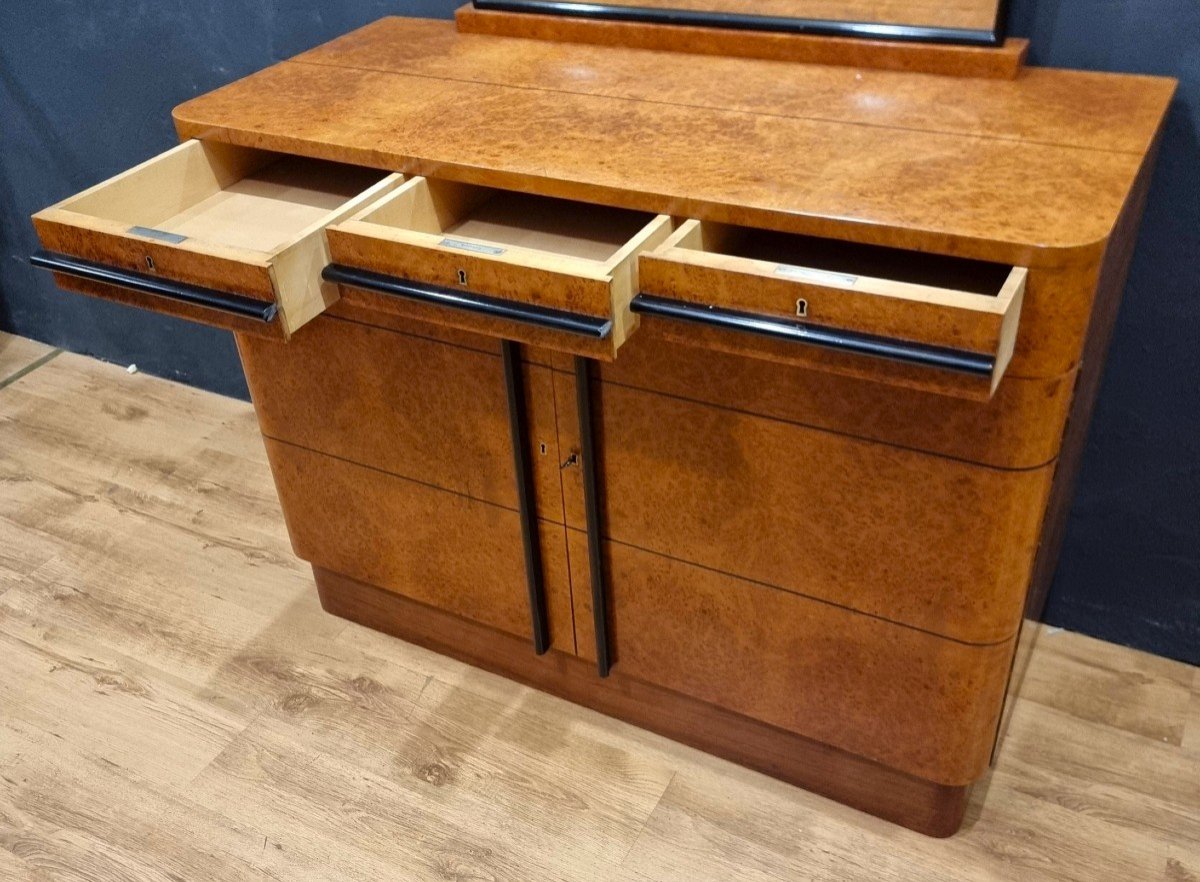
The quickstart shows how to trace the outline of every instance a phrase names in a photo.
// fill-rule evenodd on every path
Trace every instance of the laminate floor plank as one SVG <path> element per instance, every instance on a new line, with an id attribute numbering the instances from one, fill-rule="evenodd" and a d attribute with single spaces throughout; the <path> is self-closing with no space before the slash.
<path id="1" fill-rule="evenodd" d="M 291 836 L 316 834 L 362 860 L 389 864 L 388 879 L 536 879 L 590 882 L 614 878 L 611 867 L 555 839 L 545 823 L 529 827 L 499 808 L 487 813 L 469 810 L 464 800 L 435 798 L 428 793 L 439 785 L 425 781 L 426 788 L 413 789 L 414 777 L 403 770 L 381 774 L 362 768 L 352 756 L 310 748 L 295 732 L 274 730 L 268 725 L 255 724 L 232 742 L 211 767 L 191 784 L 202 800 L 243 823 L 262 824 L 286 846 Z"/>
<path id="2" fill-rule="evenodd" d="M 30 879 L 85 878 L 97 880 L 229 880 L 296 879 L 297 860 L 254 827 L 238 825 L 175 792 L 158 787 L 85 748 L 70 746 L 43 733 L 15 731 L 7 725 L 0 741 L 0 759 L 6 787 L 0 791 L 0 843 L 0 878 L 23 878 L 5 874 L 4 856 L 14 858 Z"/>
<path id="3" fill-rule="evenodd" d="M 0 331 L 0 384 L 6 383 L 14 374 L 27 368 L 38 360 L 47 356 L 55 351 L 54 347 L 32 340 Z"/>
<path id="4" fill-rule="evenodd" d="M 816 878 L 835 880 L 1191 880 L 1200 878 L 1200 685 L 1197 669 L 1065 632 L 1038 632 L 996 767 L 973 793 L 964 831 L 949 840 L 929 839 L 586 709 L 322 613 L 307 566 L 292 556 L 251 406 L 64 352 L 0 388 L 0 816 L 0 880 L 400 880 L 485 879 L 655 882 Z"/>
<path id="5" fill-rule="evenodd" d="M 1166 743 L 1181 745 L 1189 711 L 1195 668 L 1186 664 L 1144 653 L 1134 653 L 1125 648 L 1092 638 L 1051 629 L 1042 629 L 1037 646 L 1037 663 L 1030 666 L 1021 685 L 1021 698 L 1055 708 L 1082 720 L 1110 726 Z"/>

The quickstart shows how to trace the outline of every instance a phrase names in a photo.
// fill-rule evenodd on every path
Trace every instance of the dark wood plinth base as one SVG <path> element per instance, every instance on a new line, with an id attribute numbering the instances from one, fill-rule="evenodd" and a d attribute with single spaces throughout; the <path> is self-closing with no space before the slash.
<path id="1" fill-rule="evenodd" d="M 322 606 L 328 612 L 597 710 L 930 836 L 946 837 L 960 829 L 970 788 L 947 786 L 920 779 L 806 738 L 761 723 L 645 682 L 621 676 L 618 661 L 608 678 L 598 678 L 593 662 L 557 651 L 536 656 L 530 642 L 444 612 L 337 573 L 313 567 Z"/>

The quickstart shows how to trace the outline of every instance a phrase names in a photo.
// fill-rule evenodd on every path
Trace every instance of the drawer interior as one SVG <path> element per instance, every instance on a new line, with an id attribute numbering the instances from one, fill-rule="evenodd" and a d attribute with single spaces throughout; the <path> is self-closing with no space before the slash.
<path id="1" fill-rule="evenodd" d="M 925 253 L 689 219 L 658 247 L 640 257 L 641 294 L 632 302 L 632 310 L 667 321 L 663 331 L 675 339 L 830 371 L 979 398 L 990 397 L 1002 377 L 1014 347 L 1027 272 L 1024 268 L 971 259 Z"/>
<path id="2" fill-rule="evenodd" d="M 360 306 L 610 362 L 637 323 L 629 304 L 638 287 L 638 255 L 663 243 L 674 229 L 672 219 L 665 215 L 416 176 L 346 221 L 329 227 L 328 236 L 334 264 L 325 275 L 341 284 L 347 300 Z"/>
<path id="3" fill-rule="evenodd" d="M 125 225 L 132 232 L 175 242 L 184 240 L 269 253 L 277 253 L 311 227 L 384 178 L 384 172 L 354 166 L 221 145 L 200 144 L 199 149 L 182 153 L 173 161 L 159 160 L 61 203 L 58 208 Z"/>
<path id="4" fill-rule="evenodd" d="M 325 227 L 356 212 L 403 181 L 403 177 L 376 170 L 222 144 L 192 140 L 33 216 L 45 252 L 35 257 L 39 265 L 52 270 L 63 288 L 217 326 L 286 338 L 337 298 L 337 287 L 323 282 L 320 273 L 329 262 Z"/>
<path id="5" fill-rule="evenodd" d="M 362 222 L 439 237 L 441 246 L 472 252 L 471 244 L 481 249 L 473 253 L 498 255 L 513 249 L 608 265 L 618 259 L 625 246 L 656 217 L 650 213 L 434 179 L 415 178 L 355 218 Z"/>
<path id="6" fill-rule="evenodd" d="M 771 270 L 782 277 L 816 282 L 838 287 L 850 287 L 860 278 L 892 282 L 898 285 L 937 289 L 993 297 L 1000 296 L 1013 270 L 1011 266 L 978 260 L 930 254 L 776 231 L 706 222 L 695 222 L 680 228 L 679 235 L 668 245 L 687 251 L 724 255 L 734 259 L 770 265 Z M 815 271 L 806 276 L 804 270 Z"/>

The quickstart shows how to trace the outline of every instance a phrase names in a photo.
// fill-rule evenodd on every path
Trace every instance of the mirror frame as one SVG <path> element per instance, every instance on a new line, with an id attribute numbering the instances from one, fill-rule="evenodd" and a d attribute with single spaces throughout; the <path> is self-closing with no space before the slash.
<path id="1" fill-rule="evenodd" d="M 528 13 L 595 20 L 690 26 L 880 40 L 988 47 L 1000 47 L 1006 39 L 1009 0 L 998 0 L 996 19 L 991 29 L 971 29 L 861 21 L 799 18 L 619 5 L 601 2 L 578 2 L 574 0 L 473 0 L 474 7 L 479 10 L 518 13 Z"/>

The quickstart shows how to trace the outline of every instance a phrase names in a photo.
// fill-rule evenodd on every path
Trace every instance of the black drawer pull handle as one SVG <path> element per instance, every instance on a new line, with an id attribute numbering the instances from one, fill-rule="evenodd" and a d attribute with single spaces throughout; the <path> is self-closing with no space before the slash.
<path id="1" fill-rule="evenodd" d="M 681 301 L 640 293 L 632 299 L 631 310 L 636 313 L 700 324 L 715 328 L 752 334 L 808 345 L 987 377 L 992 375 L 995 364 L 995 356 L 826 327 L 752 313 Z"/>
<path id="2" fill-rule="evenodd" d="M 31 265 L 90 281 L 114 285 L 139 292 L 267 323 L 276 319 L 277 304 L 145 274 L 112 267 L 58 253 L 41 250 L 30 256 Z"/>
<path id="3" fill-rule="evenodd" d="M 426 283 L 412 281 L 388 275 L 332 263 L 322 273 L 324 280 L 391 296 L 395 296 L 491 317 L 512 320 L 528 325 L 601 339 L 607 337 L 613 327 L 611 318 L 589 316 L 531 304 L 525 304 Z"/>

